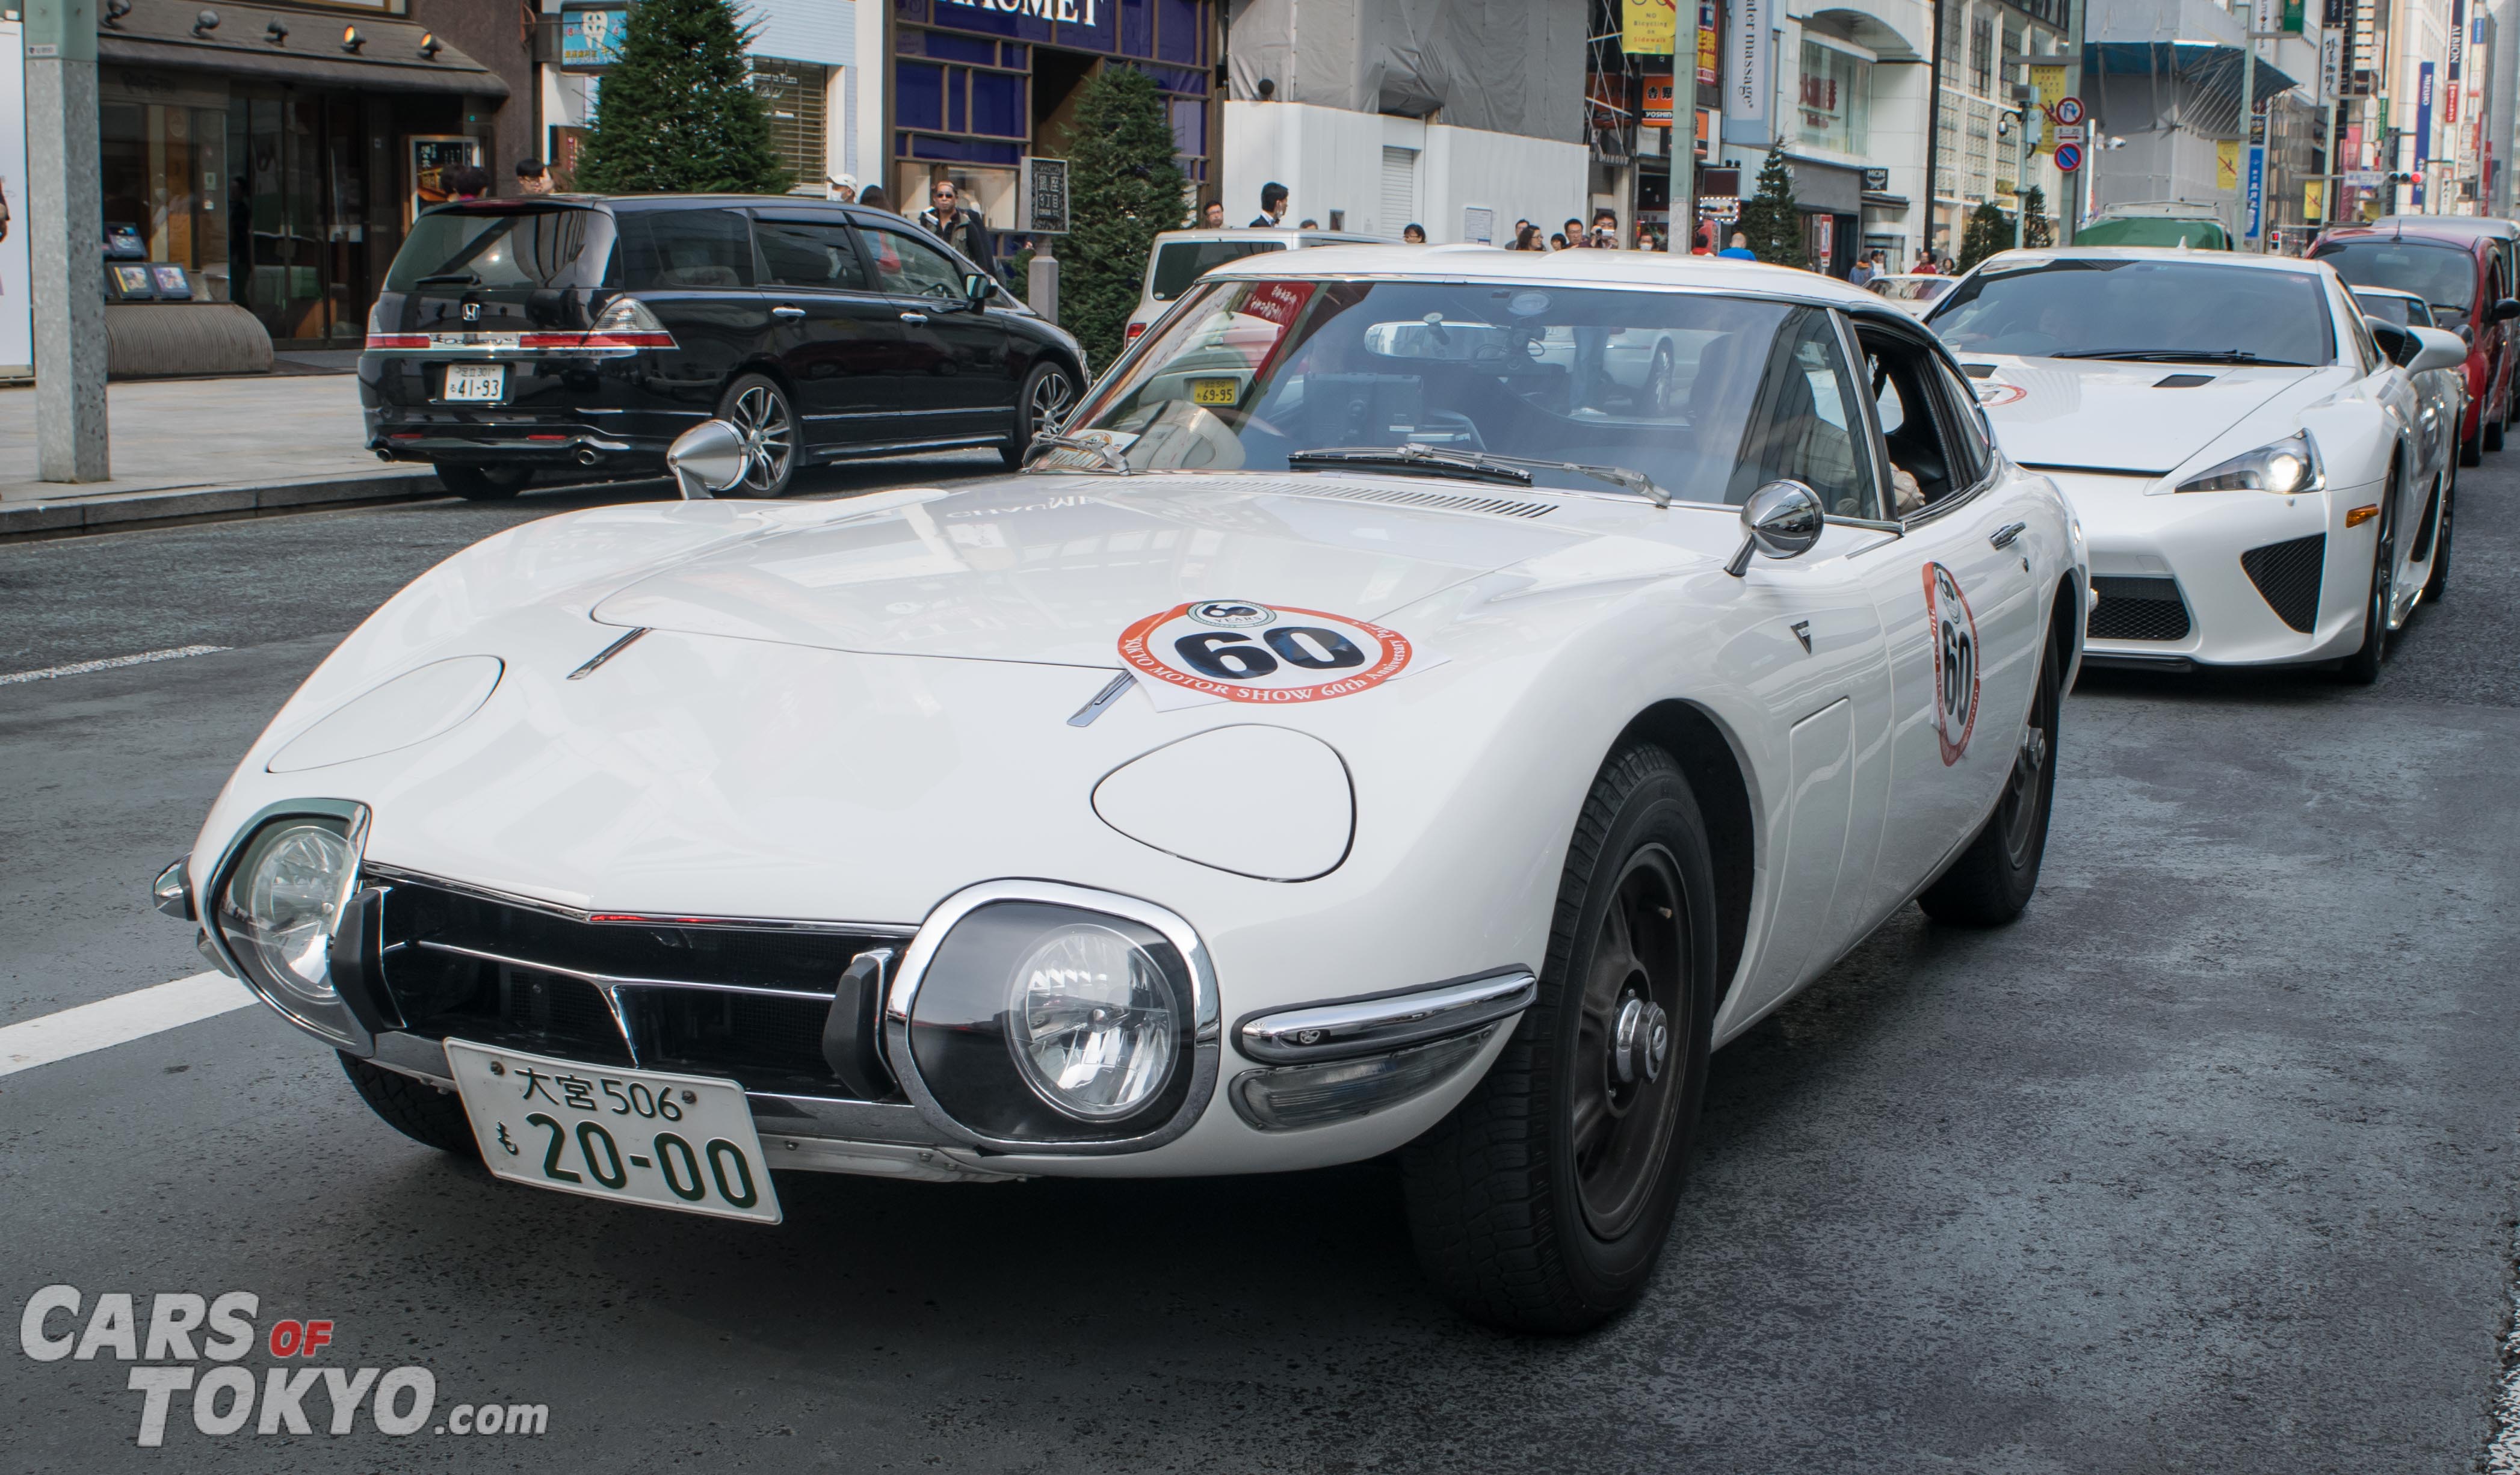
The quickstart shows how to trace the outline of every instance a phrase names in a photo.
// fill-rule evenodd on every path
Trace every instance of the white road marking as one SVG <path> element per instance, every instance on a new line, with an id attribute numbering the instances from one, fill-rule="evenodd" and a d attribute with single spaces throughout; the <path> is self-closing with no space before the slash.
<path id="1" fill-rule="evenodd" d="M 215 971 L 204 972 L 0 1028 L 0 1076 L 112 1047 L 248 1006 L 257 999 L 244 984 Z"/>
<path id="2" fill-rule="evenodd" d="M 194 645 L 121 656 L 92 660 L 34 670 L 0 674 L 0 685 L 12 685 L 217 652 L 231 648 L 209 645 Z"/>

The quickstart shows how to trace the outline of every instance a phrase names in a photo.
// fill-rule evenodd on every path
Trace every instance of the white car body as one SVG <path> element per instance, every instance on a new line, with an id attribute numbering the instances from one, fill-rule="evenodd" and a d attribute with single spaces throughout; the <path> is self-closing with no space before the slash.
<path id="1" fill-rule="evenodd" d="M 2456 368 L 2430 370 L 2410 376 L 2418 396 L 2418 443 L 2424 450 L 2416 480 L 2417 485 L 2454 485 L 2457 469 L 2457 447 L 2467 401 L 2464 374 Z M 2387 322 L 2404 326 L 2437 327 L 2429 304 L 2420 294 L 2389 289 L 2348 287 L 2359 305 L 2372 309 Z"/>
<path id="2" fill-rule="evenodd" d="M 2072 504 L 2089 538 L 2095 606 L 2086 648 L 2092 663 L 2167 666 L 2308 663 L 2345 657 L 2363 646 L 2383 526 L 2398 529 L 2388 583 L 2390 628 L 2403 624 L 2425 589 L 2441 509 L 2452 472 L 2425 443 L 2422 405 L 2411 378 L 2372 345 L 2350 290 L 2327 266 L 2295 258 L 2143 247 L 2066 247 L 1998 253 L 1970 276 L 2056 260 L 2182 261 L 2220 271 L 2300 273 L 2316 279 L 2330 319 L 2333 362 L 2308 367 L 2002 355 L 1952 342 L 2008 454 L 2054 478 Z M 2294 496 L 2240 490 L 2181 492 L 2181 484 L 2234 458 L 2306 431 L 2315 449 L 2319 486 Z M 1940 303 L 1927 326 L 1948 335 L 1960 298 Z M 2250 560 L 2271 571 L 2262 588 Z"/>
<path id="3" fill-rule="evenodd" d="M 1715 832 L 1720 1004 L 1699 1022 L 1721 1044 L 1777 1007 L 1937 878 L 1988 825 L 2035 736 L 2024 725 L 2046 679 L 2071 684 L 2087 576 L 2081 539 L 2053 483 L 1987 450 L 1972 481 L 1902 523 L 1829 523 L 1807 554 L 1726 569 L 1744 541 L 1739 508 L 1350 472 L 1046 473 L 794 506 L 707 501 L 591 509 L 516 527 L 455 556 L 392 598 L 322 663 L 251 746 L 205 820 L 181 878 L 210 913 L 240 846 L 268 816 L 359 806 L 362 883 L 435 888 L 560 936 L 652 937 L 836 928 L 905 951 L 884 1005 L 895 1023 L 918 1008 L 921 972 L 975 902 L 1012 894 L 1156 917 L 1205 970 L 1198 1082 L 1178 1122 L 1115 1151 L 991 1145 L 913 1086 L 911 1101 L 752 1087 L 754 1122 L 776 1167 L 929 1177 L 1202 1175 L 1311 1168 L 1390 1152 L 1446 1117 L 1507 1047 L 1509 1022 L 1452 1077 L 1373 1113 L 1298 1130 L 1263 1130 L 1228 1101 L 1229 1087 L 1275 1064 L 1266 1018 L 1352 1000 L 1399 1011 L 1462 980 L 1527 982 L 1547 960 L 1571 828 L 1608 755 L 1642 733 L 1684 763 Z M 1245 601 L 1399 631 L 1414 653 L 1396 678 L 1300 704 L 1206 699 L 1131 672 L 1127 631 L 1195 601 Z M 1928 337 L 1875 297 L 1808 273 L 1658 256 L 1351 249 L 1303 261 L 1305 277 L 1638 290 L 1776 299 L 1835 312 L 1840 331 L 1896 332 L 1965 391 Z M 429 1032 L 328 1028 L 256 986 L 293 1023 L 355 1057 L 444 1086 L 448 1051 Z M 215 921 L 206 944 L 239 966 Z"/>
<path id="4" fill-rule="evenodd" d="M 1203 228 L 1161 233 L 1155 238 L 1142 282 L 1141 296 L 1124 329 L 1127 340 L 1132 341 L 1164 313 L 1190 284 L 1214 266 L 1242 257 L 1328 245 L 1379 243 L 1381 238 L 1359 234 L 1316 229 L 1249 227 L 1245 228 Z"/>
<path id="5" fill-rule="evenodd" d="M 1903 311 L 1920 319 L 1930 312 L 1935 303 L 1955 286 L 1958 279 L 1937 273 L 1877 274 L 1865 284 L 1865 289 L 1891 302 Z"/>

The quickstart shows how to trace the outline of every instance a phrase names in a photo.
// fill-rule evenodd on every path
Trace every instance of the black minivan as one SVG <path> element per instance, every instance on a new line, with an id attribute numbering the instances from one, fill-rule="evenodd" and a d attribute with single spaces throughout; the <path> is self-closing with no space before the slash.
<path id="1" fill-rule="evenodd" d="M 1082 346 L 917 225 L 897 215 L 797 197 L 658 196 L 478 201 L 435 208 L 417 216 L 372 311 L 359 372 L 370 447 L 387 460 L 429 461 L 448 489 L 472 499 L 514 496 L 543 468 L 574 467 L 660 472 L 671 440 L 712 415 L 733 423 L 748 440 L 749 466 L 734 495 L 781 496 L 800 466 L 847 457 L 991 445 L 1017 466 L 1037 427 L 1069 407 L 1087 380 Z"/>

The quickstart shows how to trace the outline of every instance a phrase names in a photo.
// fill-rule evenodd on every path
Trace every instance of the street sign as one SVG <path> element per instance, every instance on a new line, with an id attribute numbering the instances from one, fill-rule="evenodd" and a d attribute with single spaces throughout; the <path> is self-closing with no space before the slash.
<path id="1" fill-rule="evenodd" d="M 1068 160 L 1028 156 L 1022 157 L 1018 195 L 1019 212 L 1017 231 L 1039 235 L 1059 235 L 1069 231 Z"/>
<path id="2" fill-rule="evenodd" d="M 2051 110 L 2055 121 L 2061 125 L 2073 125 L 2081 122 L 2084 115 L 2084 105 L 2078 97 L 2069 96 L 2059 100 Z"/>
<path id="3" fill-rule="evenodd" d="M 2061 143 L 2056 148 L 2054 158 L 2059 171 L 2070 173 L 2078 170 L 2083 160 L 2083 150 L 2081 144 Z"/>
<path id="4" fill-rule="evenodd" d="M 2080 145 L 2086 142 L 2086 125 L 2079 123 L 2059 123 L 2055 130 L 2056 142 L 2061 145 Z"/>

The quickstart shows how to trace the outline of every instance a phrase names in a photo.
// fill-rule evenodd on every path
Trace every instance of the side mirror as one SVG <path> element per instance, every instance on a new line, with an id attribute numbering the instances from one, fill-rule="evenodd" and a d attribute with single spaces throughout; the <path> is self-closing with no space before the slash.
<path id="1" fill-rule="evenodd" d="M 1746 538 L 1726 568 L 1726 573 L 1741 578 L 1753 552 L 1778 559 L 1792 559 L 1810 551 L 1819 541 L 1824 524 L 1823 509 L 1817 492 L 1802 482 L 1783 478 L 1759 487 L 1743 505 L 1740 516 Z"/>
<path id="2" fill-rule="evenodd" d="M 963 283 L 966 306 L 972 311 L 982 310 L 988 305 L 994 294 L 994 282 L 988 275 L 974 272 L 964 275 Z M 2520 303 L 2515 303 L 2515 308 L 2520 308 Z"/>
<path id="3" fill-rule="evenodd" d="M 670 445 L 666 459 L 684 500 L 711 500 L 715 493 L 735 487 L 743 477 L 749 457 L 742 434 L 726 421 L 710 419 L 678 436 Z"/>
<path id="4" fill-rule="evenodd" d="M 2506 297 L 2495 303 L 2491 315 L 2491 321 L 2502 322 L 2520 318 L 2520 298 Z"/>
<path id="5" fill-rule="evenodd" d="M 2469 354 L 2468 345 L 2459 335 L 2440 329 L 2416 328 L 2407 331 L 2417 346 L 2405 365 L 2410 374 L 2420 374 L 2442 369 L 2456 369 L 2463 365 Z"/>
<path id="6" fill-rule="evenodd" d="M 2391 363 L 2403 367 L 2409 363 L 2417 350 L 2417 344 L 2408 330 L 2375 317 L 2366 317 L 2365 323 L 2374 339 Z"/>

